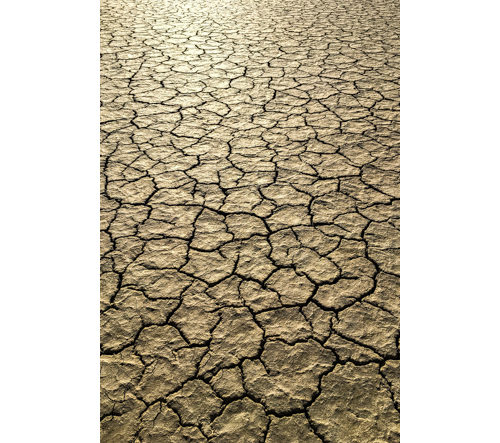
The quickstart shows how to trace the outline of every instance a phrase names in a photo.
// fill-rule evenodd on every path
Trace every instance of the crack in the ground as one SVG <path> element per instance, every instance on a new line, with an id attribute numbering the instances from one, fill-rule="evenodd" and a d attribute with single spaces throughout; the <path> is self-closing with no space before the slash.
<path id="1" fill-rule="evenodd" d="M 376 0 L 367 4 L 345 0 L 305 1 L 103 0 L 101 7 L 101 270 L 101 341 L 102 363 L 101 440 L 106 443 L 184 441 L 235 442 L 399 442 L 399 4 L 394 0 Z"/>

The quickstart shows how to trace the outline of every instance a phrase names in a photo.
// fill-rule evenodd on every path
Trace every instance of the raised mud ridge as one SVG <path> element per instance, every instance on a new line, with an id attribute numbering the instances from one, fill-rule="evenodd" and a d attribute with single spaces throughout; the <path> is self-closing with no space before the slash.
<path id="1" fill-rule="evenodd" d="M 399 68 L 398 1 L 387 0 L 101 0 L 102 202 L 101 441 L 106 443 L 147 442 L 391 443 L 399 441 Z"/>

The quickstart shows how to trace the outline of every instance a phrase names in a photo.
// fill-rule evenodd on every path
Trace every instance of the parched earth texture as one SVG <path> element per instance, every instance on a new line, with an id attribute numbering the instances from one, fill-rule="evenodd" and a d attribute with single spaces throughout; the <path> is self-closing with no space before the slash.
<path id="1" fill-rule="evenodd" d="M 399 4 L 391 0 L 101 0 L 102 199 L 101 442 L 159 442 L 379 443 L 399 441 L 399 126 Z"/>

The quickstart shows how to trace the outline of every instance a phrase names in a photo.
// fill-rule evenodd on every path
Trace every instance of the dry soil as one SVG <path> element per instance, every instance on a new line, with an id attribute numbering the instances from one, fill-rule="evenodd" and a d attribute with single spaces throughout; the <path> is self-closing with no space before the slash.
<path id="1" fill-rule="evenodd" d="M 399 4 L 393 0 L 101 0 L 102 202 L 101 441 L 106 443 L 149 442 L 387 443 L 399 442 L 399 30 Z"/>

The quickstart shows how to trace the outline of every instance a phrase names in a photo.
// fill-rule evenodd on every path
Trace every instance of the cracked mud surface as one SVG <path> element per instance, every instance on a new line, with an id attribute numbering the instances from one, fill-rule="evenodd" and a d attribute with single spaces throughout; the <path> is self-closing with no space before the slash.
<path id="1" fill-rule="evenodd" d="M 101 0 L 102 201 L 101 357 L 101 442 L 295 442 L 378 443 L 399 441 L 399 70 L 398 3 L 394 0 L 279 0 Z"/>

